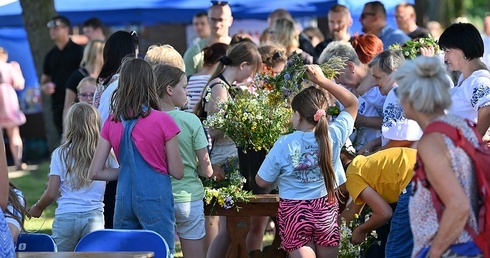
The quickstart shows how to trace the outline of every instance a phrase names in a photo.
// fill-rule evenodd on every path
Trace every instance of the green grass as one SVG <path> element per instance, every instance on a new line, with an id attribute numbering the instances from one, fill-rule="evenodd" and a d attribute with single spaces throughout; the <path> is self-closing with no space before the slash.
<path id="1" fill-rule="evenodd" d="M 49 161 L 42 161 L 37 167 L 33 165 L 33 169 L 22 173 L 10 173 L 12 182 L 23 192 L 26 199 L 28 208 L 37 202 L 46 188 L 48 179 L 49 167 Z M 54 217 L 54 213 L 57 206 L 55 202 L 45 209 L 41 217 L 39 218 L 32 218 L 25 221 L 25 228 L 30 232 L 36 232 L 45 233 L 51 235 L 52 231 L 52 225 Z M 269 233 L 264 235 L 264 246 L 272 244 L 273 239 L 273 235 Z M 179 241 L 176 241 L 175 245 L 176 249 L 175 258 L 183 258 Z"/>
<path id="2" fill-rule="evenodd" d="M 29 171 L 18 177 L 9 179 L 23 192 L 27 202 L 27 207 L 30 207 L 38 201 L 45 189 L 47 184 L 49 167 L 49 161 L 41 162 L 36 170 Z M 54 212 L 57 206 L 55 202 L 45 209 L 45 210 L 40 218 L 32 218 L 25 221 L 25 228 L 30 232 L 39 232 L 49 234 L 51 234 L 52 224 L 54 216 Z"/>

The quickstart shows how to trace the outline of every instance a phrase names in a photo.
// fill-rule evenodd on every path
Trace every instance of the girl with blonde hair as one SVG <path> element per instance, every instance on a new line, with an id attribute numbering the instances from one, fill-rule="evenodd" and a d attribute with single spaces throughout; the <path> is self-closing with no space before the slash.
<path id="1" fill-rule="evenodd" d="M 94 106 L 84 103 L 75 103 L 68 111 L 64 124 L 66 141 L 53 152 L 51 159 L 49 179 L 47 188 L 37 203 L 32 206 L 29 211 L 30 215 L 34 217 L 40 217 L 45 209 L 56 200 L 58 205 L 53 223 L 52 236 L 58 247 L 58 251 L 73 251 L 79 240 L 90 232 L 104 228 L 103 205 L 103 199 L 105 188 L 105 182 L 93 181 L 89 178 L 89 168 L 99 140 L 99 133 L 101 126 L 100 117 Z M 117 167 L 115 160 L 107 156 L 103 165 L 110 167 Z"/>

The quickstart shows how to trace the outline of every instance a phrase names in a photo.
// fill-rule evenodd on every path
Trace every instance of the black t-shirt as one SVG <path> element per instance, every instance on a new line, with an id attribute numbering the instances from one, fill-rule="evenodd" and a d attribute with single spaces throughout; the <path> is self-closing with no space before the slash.
<path id="1" fill-rule="evenodd" d="M 75 70 L 79 68 L 83 53 L 83 47 L 69 40 L 66 46 L 61 50 L 56 47 L 52 48 L 47 54 L 44 61 L 43 73 L 51 77 L 51 81 L 55 84 L 55 91 L 52 97 L 52 108 L 56 109 L 60 108 L 63 109 L 65 97 L 66 85 L 68 78 Z"/>
<path id="2" fill-rule="evenodd" d="M 78 93 L 77 88 L 77 87 L 81 80 L 89 75 L 88 71 L 85 68 L 81 67 L 76 70 L 72 72 L 68 79 L 66 83 L 66 89 L 70 89 L 71 90 L 76 94 Z"/>

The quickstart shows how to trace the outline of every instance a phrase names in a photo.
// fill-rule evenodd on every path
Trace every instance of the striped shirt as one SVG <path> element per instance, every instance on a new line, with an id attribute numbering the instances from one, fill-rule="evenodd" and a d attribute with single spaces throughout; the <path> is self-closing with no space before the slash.
<path id="1" fill-rule="evenodd" d="M 211 75 L 194 75 L 189 78 L 187 86 L 188 98 L 188 107 L 185 111 L 192 113 L 195 105 L 200 101 L 203 89 L 207 85 L 209 78 L 210 80 Z"/>

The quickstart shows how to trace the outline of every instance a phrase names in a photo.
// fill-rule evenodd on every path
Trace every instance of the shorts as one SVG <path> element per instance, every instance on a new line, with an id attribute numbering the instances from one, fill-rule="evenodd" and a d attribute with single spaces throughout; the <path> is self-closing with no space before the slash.
<path id="1" fill-rule="evenodd" d="M 310 200 L 296 200 L 280 199 L 277 217 L 278 221 L 279 234 L 281 238 L 282 248 L 286 251 L 290 252 L 298 249 L 313 241 L 315 245 L 324 246 L 338 246 L 340 241 L 339 227 L 337 223 L 339 207 L 336 201 L 333 203 L 329 202 L 327 196 L 321 198 Z"/>
<path id="2" fill-rule="evenodd" d="M 177 235 L 181 238 L 189 240 L 197 240 L 203 238 L 206 234 L 205 230 L 204 207 L 204 203 L 201 199 L 196 201 L 188 202 L 174 203 L 174 207 L 176 228 Z"/>
<path id="3" fill-rule="evenodd" d="M 235 143 L 230 141 L 231 142 L 215 143 L 214 142 L 212 149 L 211 148 L 210 158 L 211 164 L 218 164 L 222 165 L 226 162 L 228 158 L 233 157 L 237 157 L 238 155 L 237 147 L 236 147 Z"/>

